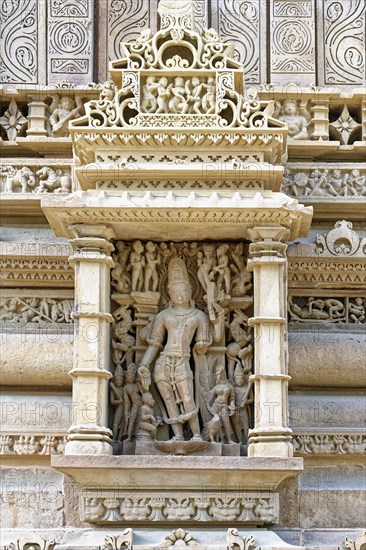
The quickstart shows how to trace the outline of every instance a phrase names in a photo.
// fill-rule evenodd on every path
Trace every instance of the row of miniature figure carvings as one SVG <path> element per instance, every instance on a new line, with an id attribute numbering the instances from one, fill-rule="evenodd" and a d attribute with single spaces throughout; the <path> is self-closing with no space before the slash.
<path id="1" fill-rule="evenodd" d="M 360 323 L 365 323 L 365 311 L 366 299 L 360 296 L 352 298 L 346 297 L 310 297 L 290 296 L 289 301 L 289 320 L 297 322 L 320 321 L 337 323 L 341 322 Z M 49 298 L 26 298 L 16 297 L 3 299 L 0 308 L 0 321 L 23 323 L 40 323 L 44 322 L 71 323 L 71 305 L 70 300 L 57 300 Z"/>
<path id="2" fill-rule="evenodd" d="M 338 323 L 365 323 L 366 315 L 366 299 L 362 296 L 345 296 L 329 297 L 324 290 L 321 296 L 290 296 L 288 304 L 289 320 L 295 322 L 303 322 L 314 321 Z M 3 298 L 0 305 L 0 321 L 23 324 L 34 323 L 72 323 L 71 313 L 73 305 L 71 300 L 63 300 L 44 297 L 40 298 L 30 297 L 16 296 Z M 121 322 L 121 317 L 119 317 L 117 324 Z M 126 311 L 123 316 L 126 317 Z"/>
<path id="3" fill-rule="evenodd" d="M 365 164 L 333 163 L 292 163 L 286 166 L 282 190 L 292 196 L 305 198 L 328 197 L 341 197 L 345 200 L 366 196 L 366 168 Z M 31 193 L 35 194 L 52 193 L 69 193 L 72 189 L 71 169 L 69 165 L 54 163 L 46 165 L 42 162 L 36 162 L 28 160 L 21 163 L 7 162 L 2 164 L 0 168 L 0 193 Z M 126 165 L 126 175 L 129 168 L 138 171 L 138 164 L 133 164 Z M 121 189 L 124 185 L 124 174 L 121 170 Z M 179 185 L 184 189 L 184 181 L 182 180 Z M 163 181 L 162 186 L 166 185 Z"/>
<path id="4" fill-rule="evenodd" d="M 288 124 L 289 140 L 310 140 L 336 141 L 343 145 L 349 145 L 365 139 L 366 102 L 358 95 L 345 99 L 338 94 L 333 95 L 330 101 L 320 96 L 314 100 L 314 94 L 308 93 L 295 97 L 287 97 L 285 92 L 276 96 L 273 117 Z M 71 90 L 58 90 L 52 93 L 48 90 L 37 91 L 37 100 L 15 99 L 0 101 L 0 135 L 3 140 L 14 141 L 19 137 L 43 136 L 53 138 L 63 138 L 69 136 L 69 122 L 85 114 L 85 103 L 90 99 L 90 91 Z M 208 84 L 198 85 L 206 92 L 200 101 L 194 95 L 195 101 L 179 101 L 180 95 L 172 95 L 171 101 L 167 100 L 165 106 L 160 105 L 164 95 L 161 88 L 157 98 L 143 88 L 140 109 L 141 113 L 158 115 L 175 114 L 186 115 L 193 109 L 191 115 L 210 114 L 210 97 L 207 91 Z M 102 88 L 103 99 L 113 89 L 113 83 L 105 83 Z M 175 83 L 169 83 L 167 78 L 163 77 L 166 81 L 166 96 Z M 263 92 L 260 95 L 261 99 L 271 99 L 271 94 Z M 188 86 L 188 81 L 179 84 L 183 90 Z M 29 97 L 33 96 L 29 91 Z"/>
<path id="5" fill-rule="evenodd" d="M 134 543 L 134 534 L 132 528 L 127 528 L 119 535 L 105 536 L 103 545 L 92 547 L 96 550 L 132 550 L 141 548 L 141 550 L 154 550 L 172 548 L 184 548 L 210 550 L 211 546 L 207 544 L 204 540 L 196 540 L 197 535 L 194 536 L 184 529 L 180 528 L 175 529 L 164 537 L 161 535 L 162 540 L 153 545 L 149 544 L 145 544 L 136 546 Z M 45 538 L 39 535 L 33 534 L 5 545 L 4 550 L 57 550 L 59 542 L 54 539 Z M 220 550 L 255 550 L 257 547 L 253 536 L 242 537 L 236 528 L 228 528 L 226 535 L 226 543 L 220 544 Z M 211 548 L 218 550 L 218 546 L 215 545 Z M 93 548 L 88 544 L 89 549 Z"/>
<path id="6" fill-rule="evenodd" d="M 294 453 L 299 456 L 306 455 L 364 455 L 366 451 L 366 434 L 362 434 L 356 433 L 352 434 L 348 433 L 302 433 L 293 435 Z M 38 435 L 2 434 L 0 437 L 0 455 L 16 456 L 19 455 L 40 455 L 63 454 L 67 440 L 67 435 Z"/>
<path id="7" fill-rule="evenodd" d="M 28 160 L 22 163 L 16 162 L 3 163 L 0 167 L 0 192 L 5 193 L 37 194 L 52 193 L 70 193 L 72 189 L 72 183 L 71 168 L 70 164 L 61 163 L 55 163 L 47 165 L 43 162 L 34 162 L 34 160 Z"/>

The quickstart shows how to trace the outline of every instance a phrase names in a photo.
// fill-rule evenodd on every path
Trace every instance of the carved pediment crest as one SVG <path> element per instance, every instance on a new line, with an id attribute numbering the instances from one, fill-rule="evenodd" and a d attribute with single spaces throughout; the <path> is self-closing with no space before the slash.
<path id="1" fill-rule="evenodd" d="M 234 50 L 231 44 L 224 43 L 215 30 L 211 28 L 198 32 L 195 27 L 193 4 L 191 0 L 172 1 L 161 0 L 158 9 L 161 19 L 161 28 L 155 35 L 149 30 L 144 30 L 135 42 L 122 44 L 123 58 L 112 62 L 109 67 L 113 81 L 103 85 L 99 100 L 90 101 L 86 106 L 86 116 L 73 121 L 70 129 L 91 128 L 101 129 L 136 128 L 250 128 L 255 129 L 284 128 L 285 124 L 271 117 L 274 110 L 274 102 L 261 102 L 254 89 L 244 90 L 244 67 L 233 59 Z"/>
<path id="2" fill-rule="evenodd" d="M 347 220 L 337 221 L 332 230 L 325 235 L 318 234 L 316 238 L 316 251 L 318 255 L 349 256 L 359 255 L 363 257 L 366 253 L 366 238 L 362 238 L 358 233 L 353 230 L 353 224 Z"/>

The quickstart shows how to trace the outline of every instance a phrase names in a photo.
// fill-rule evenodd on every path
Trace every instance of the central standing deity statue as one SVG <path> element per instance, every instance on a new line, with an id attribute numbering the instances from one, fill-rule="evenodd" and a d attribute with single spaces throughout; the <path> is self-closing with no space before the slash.
<path id="1" fill-rule="evenodd" d="M 148 386 L 150 382 L 150 368 L 154 360 L 158 356 L 153 373 L 153 379 L 163 399 L 168 416 L 165 420 L 171 426 L 174 433 L 173 441 L 183 441 L 183 423 L 188 422 L 193 435 L 192 440 L 202 441 L 198 415 L 199 408 L 195 403 L 194 392 L 193 374 L 190 364 L 192 342 L 194 342 L 194 355 L 199 356 L 205 355 L 210 343 L 209 318 L 204 312 L 196 308 L 192 300 L 192 290 L 186 266 L 182 258 L 176 257 L 170 261 L 168 268 L 168 289 L 170 300 L 170 306 L 158 314 L 155 319 L 149 336 L 147 340 L 149 345 L 144 355 L 138 371 L 142 387 Z M 166 345 L 162 345 L 166 337 Z"/>

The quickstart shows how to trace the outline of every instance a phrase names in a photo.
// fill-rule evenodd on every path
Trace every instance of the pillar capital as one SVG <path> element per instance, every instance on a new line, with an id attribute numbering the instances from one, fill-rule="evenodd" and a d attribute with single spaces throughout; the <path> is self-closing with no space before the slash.
<path id="1" fill-rule="evenodd" d="M 275 225 L 271 226 L 257 226 L 252 228 L 248 228 L 248 237 L 253 243 L 266 242 L 264 243 L 277 242 L 287 242 L 290 236 L 290 232 L 287 228 L 280 225 Z"/>

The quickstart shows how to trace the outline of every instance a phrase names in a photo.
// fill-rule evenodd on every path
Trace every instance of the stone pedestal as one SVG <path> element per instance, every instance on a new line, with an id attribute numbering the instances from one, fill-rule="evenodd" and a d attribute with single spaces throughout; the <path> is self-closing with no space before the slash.
<path id="1" fill-rule="evenodd" d="M 291 431 L 288 427 L 288 416 L 287 389 L 289 377 L 287 373 L 286 297 L 285 279 L 286 275 L 286 245 L 280 242 L 286 235 L 286 230 L 282 227 L 258 227 L 249 231 L 249 236 L 254 242 L 249 248 L 248 270 L 254 272 L 254 316 L 248 323 L 255 328 L 255 373 L 251 378 L 254 383 L 255 391 L 255 428 L 249 432 L 249 442 L 248 457 L 279 457 L 288 458 L 293 455 L 291 439 Z"/>
<path id="2" fill-rule="evenodd" d="M 112 433 L 108 428 L 108 381 L 112 376 L 109 370 L 109 325 L 114 320 L 109 312 L 110 294 L 110 268 L 114 265 L 110 253 L 114 246 L 108 241 L 113 235 L 113 231 L 104 226 L 86 226 L 78 225 L 71 228 L 76 238 L 70 241 L 74 251 L 69 261 L 75 266 L 75 309 L 73 315 L 75 322 L 75 340 L 74 363 L 70 374 L 73 378 L 73 423 L 69 431 L 68 442 L 64 452 L 69 455 L 84 454 L 112 454 L 111 437 Z"/>

